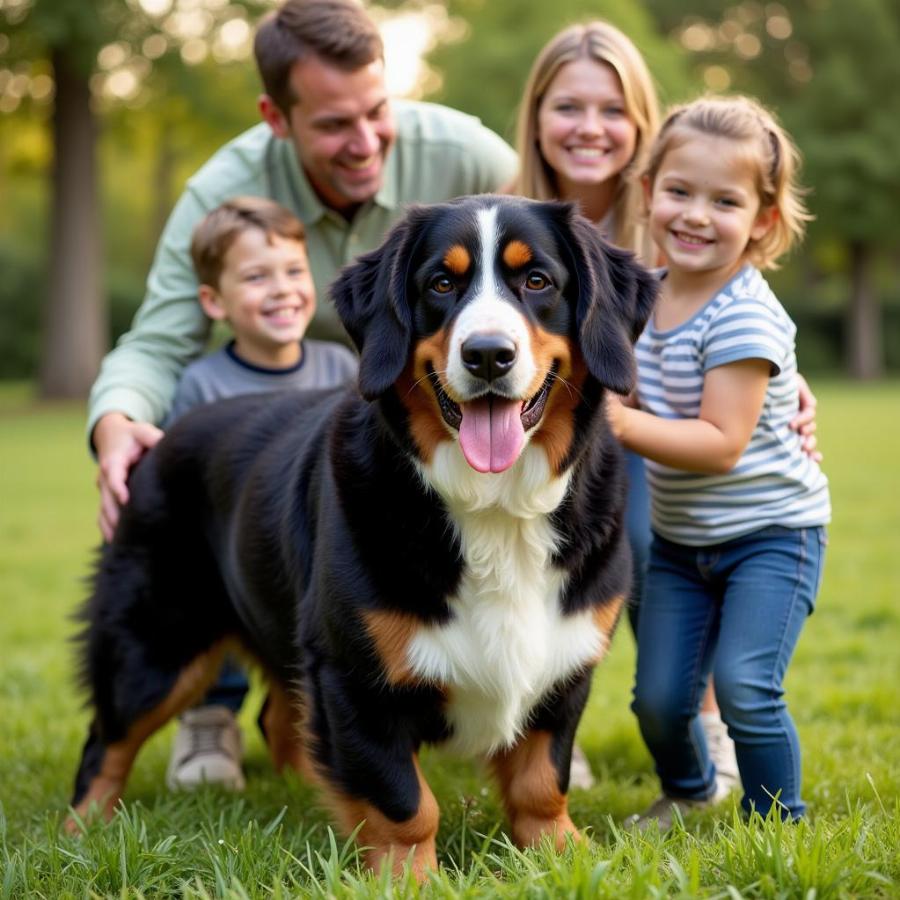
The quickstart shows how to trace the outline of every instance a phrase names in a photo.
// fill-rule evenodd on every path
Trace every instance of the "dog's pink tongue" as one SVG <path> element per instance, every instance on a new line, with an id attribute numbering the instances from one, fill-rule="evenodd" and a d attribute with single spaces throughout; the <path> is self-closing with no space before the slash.
<path id="1" fill-rule="evenodd" d="M 462 420 L 459 430 L 460 444 L 465 457 L 470 466 L 480 472 L 502 472 L 514 464 L 520 453 L 524 442 L 524 430 L 521 420 L 521 401 L 502 400 L 493 396 L 461 404 Z"/>

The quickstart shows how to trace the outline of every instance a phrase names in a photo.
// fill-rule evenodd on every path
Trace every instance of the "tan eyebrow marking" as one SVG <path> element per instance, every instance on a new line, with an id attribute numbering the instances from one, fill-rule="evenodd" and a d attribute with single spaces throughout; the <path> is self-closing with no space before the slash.
<path id="1" fill-rule="evenodd" d="M 469 270 L 471 263 L 471 258 L 469 253 L 463 245 L 456 244 L 449 248 L 442 261 L 449 271 L 456 275 L 463 275 Z"/>
<path id="2" fill-rule="evenodd" d="M 520 240 L 514 239 L 507 244 L 503 251 L 502 257 L 505 264 L 510 268 L 515 269 L 520 268 L 532 260 L 533 256 L 531 248 L 526 244 Z"/>

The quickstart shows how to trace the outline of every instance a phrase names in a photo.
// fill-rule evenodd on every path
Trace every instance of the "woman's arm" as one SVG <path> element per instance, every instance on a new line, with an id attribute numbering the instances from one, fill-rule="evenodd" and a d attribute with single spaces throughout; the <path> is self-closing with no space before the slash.
<path id="1" fill-rule="evenodd" d="M 806 455 L 816 462 L 822 462 L 823 454 L 817 450 L 816 419 L 817 400 L 805 378 L 798 371 L 797 375 L 798 387 L 798 411 L 789 426 L 800 435 L 802 449 Z"/>
<path id="2" fill-rule="evenodd" d="M 760 416 L 771 371 L 771 363 L 762 359 L 748 359 L 710 369 L 705 375 L 699 417 L 695 419 L 663 419 L 645 411 L 627 408 L 618 397 L 607 403 L 607 410 L 614 433 L 627 448 L 659 463 L 686 471 L 708 474 L 725 474 L 734 467 L 748 444 Z"/>

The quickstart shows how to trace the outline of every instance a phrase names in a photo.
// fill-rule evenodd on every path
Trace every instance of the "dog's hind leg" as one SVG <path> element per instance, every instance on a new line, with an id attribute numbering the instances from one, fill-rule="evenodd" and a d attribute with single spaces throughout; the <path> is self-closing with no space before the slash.
<path id="1" fill-rule="evenodd" d="M 157 703 L 125 725 L 110 722 L 99 708 L 91 725 L 77 774 L 72 805 L 77 816 L 84 821 L 98 814 L 108 821 L 122 795 L 131 767 L 140 748 L 148 738 L 171 719 L 199 700 L 215 679 L 229 643 L 223 640 L 194 658 L 172 680 L 171 687 L 161 697 Z M 64 827 L 70 832 L 76 832 L 80 826 L 75 818 L 69 816 Z M 130 673 L 120 672 L 123 679 Z"/>
<path id="2" fill-rule="evenodd" d="M 268 692 L 258 719 L 258 723 L 269 750 L 275 770 L 280 772 L 286 767 L 290 767 L 308 780 L 314 780 L 315 776 L 312 764 L 307 754 L 302 733 L 302 710 L 299 698 L 277 681 L 270 679 Z"/>

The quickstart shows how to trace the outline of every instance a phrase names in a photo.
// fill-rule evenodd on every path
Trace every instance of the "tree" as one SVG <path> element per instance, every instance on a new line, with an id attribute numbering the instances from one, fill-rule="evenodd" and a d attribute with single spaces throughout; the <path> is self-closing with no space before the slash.
<path id="1" fill-rule="evenodd" d="M 2 8 L 12 37 L 11 56 L 21 59 L 42 57 L 48 62 L 55 89 L 52 129 L 54 147 L 51 204 L 51 224 L 48 297 L 44 307 L 44 342 L 41 370 L 41 392 L 48 397 L 78 396 L 86 391 L 104 348 L 104 309 L 100 286 L 99 226 L 94 148 L 98 126 L 90 103 L 89 58 L 99 34 L 106 30 L 102 6 L 63 0 L 57 4 L 36 6 L 24 11 L 21 4 Z"/>
<path id="2" fill-rule="evenodd" d="M 875 261 L 893 251 L 900 243 L 900 95 L 896 87 L 900 82 L 900 4 L 895 0 L 857 0 L 853 4 L 832 0 L 795 0 L 790 6 L 746 0 L 721 12 L 721 5 L 705 0 L 694 7 L 708 16 L 683 17 L 683 5 L 675 0 L 648 0 L 653 11 L 682 43 L 695 51 L 696 65 L 710 87 L 734 89 L 754 93 L 776 110 L 805 155 L 805 182 L 813 187 L 809 203 L 816 217 L 810 237 L 838 242 L 844 247 L 851 283 L 845 343 L 849 372 L 857 378 L 873 378 L 882 374 L 884 363 L 880 306 L 873 275 Z"/>
<path id="3" fill-rule="evenodd" d="M 177 55 L 197 61 L 208 53 L 211 38 L 221 42 L 229 24 L 242 18 L 236 5 L 209 4 L 209 8 L 179 0 L 91 0 L 55 0 L 51 3 L 28 0 L 10 0 L 0 5 L 4 39 L 0 49 L 5 61 L 17 66 L 19 79 L 47 69 L 55 91 L 51 124 L 53 148 L 48 294 L 45 300 L 39 387 L 43 397 L 82 397 L 88 392 L 106 347 L 106 306 L 101 285 L 100 210 L 96 155 L 99 122 L 97 110 L 105 95 L 113 100 L 135 98 L 158 60 Z M 244 3 L 258 12 L 260 3 Z"/>

